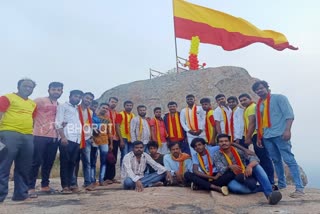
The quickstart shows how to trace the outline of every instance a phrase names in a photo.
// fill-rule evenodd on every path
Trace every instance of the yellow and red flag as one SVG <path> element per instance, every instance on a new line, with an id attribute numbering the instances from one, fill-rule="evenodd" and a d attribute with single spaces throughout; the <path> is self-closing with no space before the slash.
<path id="1" fill-rule="evenodd" d="M 190 40 L 194 36 L 199 36 L 201 43 L 205 43 L 217 45 L 228 51 L 239 49 L 256 42 L 263 43 L 279 51 L 286 49 L 286 48 L 294 50 L 299 49 L 290 45 L 284 34 L 270 30 L 261 30 L 244 19 L 235 17 L 231 15 L 218 11 L 190 3 L 183 0 L 174 0 L 174 14 L 175 34 L 177 38 L 187 39 Z"/>

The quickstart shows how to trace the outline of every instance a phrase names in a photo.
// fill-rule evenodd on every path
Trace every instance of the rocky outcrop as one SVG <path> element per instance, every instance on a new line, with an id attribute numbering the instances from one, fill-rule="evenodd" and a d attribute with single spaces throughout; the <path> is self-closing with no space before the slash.
<path id="1" fill-rule="evenodd" d="M 249 74 L 244 68 L 234 67 L 226 66 L 228 67 L 209 68 L 197 71 L 189 71 L 178 73 L 173 73 L 152 79 L 148 80 L 143 80 L 121 85 L 118 86 L 106 91 L 99 99 L 100 102 L 107 101 L 109 97 L 114 96 L 119 98 L 120 102 L 118 106 L 120 110 L 122 107 L 122 103 L 126 100 L 132 100 L 136 106 L 140 104 L 146 105 L 148 109 L 148 115 L 153 116 L 153 108 L 158 106 L 162 108 L 163 112 L 167 111 L 167 103 L 170 101 L 177 101 L 179 108 L 184 108 L 185 104 L 185 96 L 188 94 L 194 94 L 198 102 L 202 97 L 210 97 L 213 103 L 216 94 L 223 93 L 227 96 L 239 96 L 240 94 L 245 92 L 250 94 L 255 98 L 256 98 L 251 89 L 251 87 L 255 80 Z"/>

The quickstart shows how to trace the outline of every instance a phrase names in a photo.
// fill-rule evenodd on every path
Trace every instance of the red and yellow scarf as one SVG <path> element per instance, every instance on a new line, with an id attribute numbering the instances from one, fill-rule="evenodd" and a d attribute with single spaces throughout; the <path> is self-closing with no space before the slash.
<path id="1" fill-rule="evenodd" d="M 225 128 L 225 134 L 229 135 L 229 124 L 227 114 L 223 107 L 220 107 L 220 108 L 222 112 L 224 122 Z"/>
<path id="2" fill-rule="evenodd" d="M 265 100 L 259 99 L 256 108 L 257 108 L 256 112 L 257 110 L 258 135 L 258 139 L 262 139 L 263 135 L 263 129 L 265 128 L 269 128 L 271 127 L 270 112 L 270 103 L 271 95 L 269 92 Z M 264 106 L 262 114 L 260 110 L 261 108 L 261 104 L 264 103 Z"/>
<path id="3" fill-rule="evenodd" d="M 245 167 L 242 161 L 238 152 L 235 148 L 231 146 L 230 149 L 232 154 L 236 161 L 236 163 L 241 169 L 240 171 L 234 172 L 236 175 L 242 173 L 244 173 L 245 169 Z M 229 166 L 233 164 L 231 159 L 221 148 L 220 151 L 224 156 L 227 161 Z"/>
<path id="4" fill-rule="evenodd" d="M 206 137 L 208 142 L 208 144 L 211 140 L 214 134 L 214 130 L 215 122 L 213 112 L 214 111 L 210 108 L 206 113 L 205 128 Z"/>
<path id="5" fill-rule="evenodd" d="M 197 106 L 195 105 L 194 104 L 191 110 L 191 119 L 189 113 L 189 108 L 187 105 L 185 112 L 186 119 L 188 128 L 193 131 L 197 131 L 199 130 L 198 125 L 197 110 Z"/>
<path id="6" fill-rule="evenodd" d="M 231 142 L 235 141 L 234 140 L 234 114 L 238 107 L 236 106 L 232 111 L 231 117 L 230 120 L 230 130 L 231 134 L 230 132 L 231 139 Z"/>
<path id="7" fill-rule="evenodd" d="M 160 149 L 162 147 L 162 143 L 160 133 L 160 121 L 156 118 L 153 119 L 155 120 L 156 132 L 157 142 Z M 166 132 L 165 135 L 166 133 L 166 137 L 168 136 Z"/>
<path id="8" fill-rule="evenodd" d="M 78 110 L 80 122 L 82 127 L 81 130 L 81 134 L 80 149 L 82 149 L 86 147 L 85 135 L 84 130 L 84 126 L 85 124 L 83 116 L 82 111 L 81 105 L 78 105 Z M 91 129 L 92 127 L 92 118 L 89 108 L 85 109 L 87 110 L 88 117 L 88 121 L 85 121 L 89 123 Z"/>
<path id="9" fill-rule="evenodd" d="M 117 112 L 114 110 L 109 110 L 109 115 L 111 116 L 109 116 L 111 120 L 112 126 L 112 133 L 111 131 L 112 136 L 116 136 L 115 124 L 116 116 Z"/>
<path id="10" fill-rule="evenodd" d="M 180 139 L 184 138 L 183 137 L 182 127 L 181 126 L 179 116 L 177 112 L 176 112 L 173 117 L 172 117 L 170 113 L 168 115 L 168 121 L 167 119 L 169 134 L 169 138 L 173 138 L 176 137 Z"/>
<path id="11" fill-rule="evenodd" d="M 210 176 L 214 175 L 213 174 L 213 163 L 209 153 L 207 149 L 205 149 L 205 153 L 207 157 L 208 162 L 208 166 L 209 170 L 207 172 L 204 162 L 203 157 L 198 153 L 197 152 L 197 156 L 200 166 L 201 170 L 206 174 Z"/>
<path id="12" fill-rule="evenodd" d="M 179 157 L 177 158 L 176 158 L 172 155 L 171 154 L 172 160 L 179 162 L 179 174 L 182 175 L 186 172 L 185 165 L 184 161 L 191 158 L 189 155 L 185 153 L 181 153 Z"/>
<path id="13" fill-rule="evenodd" d="M 133 117 L 133 113 L 128 113 L 125 111 L 124 110 L 122 114 L 124 117 L 124 128 L 126 136 L 127 136 L 128 142 L 131 142 L 130 129 L 130 122 Z"/>

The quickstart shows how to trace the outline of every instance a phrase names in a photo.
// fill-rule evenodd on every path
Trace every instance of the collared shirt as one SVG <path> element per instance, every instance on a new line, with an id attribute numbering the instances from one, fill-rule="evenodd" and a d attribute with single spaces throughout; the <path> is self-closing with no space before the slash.
<path id="1" fill-rule="evenodd" d="M 55 121 L 58 103 L 57 101 L 53 101 L 48 97 L 44 97 L 42 98 L 38 98 L 34 100 L 37 105 L 36 110 L 37 108 L 37 113 L 34 119 L 34 124 L 33 135 L 36 136 L 40 136 L 53 138 L 57 138 L 58 136 L 57 130 L 55 128 Z"/>
<path id="2" fill-rule="evenodd" d="M 226 134 L 224 118 L 224 116 L 221 108 L 223 108 L 225 111 L 227 115 L 227 119 L 229 124 L 229 132 L 230 130 L 230 121 L 232 110 L 229 108 L 223 106 L 221 107 L 218 106 L 214 111 L 214 115 L 215 121 L 216 121 L 220 122 L 221 133 L 224 134 Z"/>
<path id="3" fill-rule="evenodd" d="M 244 116 L 243 118 L 244 109 L 238 106 L 234 112 L 233 113 L 234 127 L 234 131 L 233 135 L 234 139 L 232 140 L 242 139 L 244 130 Z"/>
<path id="4" fill-rule="evenodd" d="M 214 153 L 213 160 L 216 167 L 219 173 L 224 174 L 227 170 L 228 165 L 229 165 L 223 153 L 219 151 L 218 151 Z M 242 162 L 245 166 L 247 165 L 246 162 L 248 161 L 249 163 L 253 161 L 258 161 L 259 163 L 259 158 L 256 156 L 246 156 L 244 152 L 240 150 L 237 149 L 237 150 Z M 233 164 L 237 164 L 237 163 L 234 156 L 233 156 L 230 158 Z"/>
<path id="5" fill-rule="evenodd" d="M 255 116 L 256 110 L 256 105 L 257 104 L 253 103 L 251 104 L 245 109 L 244 114 L 244 135 L 246 138 L 247 133 L 246 133 L 249 127 L 249 117 L 251 116 Z M 254 136 L 257 133 L 256 130 L 253 133 Z"/>
<path id="6" fill-rule="evenodd" d="M 130 131 L 130 123 L 131 121 L 135 116 L 132 112 L 128 113 L 126 111 L 122 111 L 118 113 L 116 117 L 116 124 L 118 124 L 119 125 L 121 137 L 129 140 L 129 142 L 131 142 Z M 126 129 L 128 130 L 128 133 L 126 133 Z M 125 118 L 127 118 L 127 121 L 125 121 Z M 127 127 L 126 128 L 126 123 L 127 123 Z"/>
<path id="7" fill-rule="evenodd" d="M 202 106 L 197 106 L 197 113 L 196 111 L 198 122 L 198 128 L 203 131 L 202 132 L 198 137 L 206 139 L 205 138 L 205 121 L 206 113 L 203 109 Z M 187 108 L 185 108 L 181 110 L 180 115 L 180 121 L 183 128 L 187 134 L 187 137 L 196 137 L 187 132 L 190 131 L 189 127 L 188 127 L 186 115 L 186 110 Z M 188 113 L 190 118 L 191 118 L 192 113 L 192 109 L 190 108 L 188 108 Z"/>
<path id="8" fill-rule="evenodd" d="M 176 161 L 172 159 L 172 155 L 171 154 L 167 154 L 165 155 L 164 156 L 164 165 L 167 170 L 171 172 L 171 174 L 174 174 L 174 172 L 179 171 L 180 164 L 179 161 Z M 185 170 L 184 173 L 187 172 L 192 172 L 192 159 L 190 158 L 185 160 L 184 161 L 184 166 Z"/>
<path id="9" fill-rule="evenodd" d="M 271 94 L 270 101 L 270 107 L 269 111 L 270 113 L 271 127 L 269 128 L 264 128 L 263 133 L 263 138 L 269 138 L 281 136 L 284 132 L 286 127 L 286 120 L 290 119 L 294 119 L 294 115 L 292 107 L 289 102 L 286 96 L 279 94 Z M 264 106 L 263 102 L 261 105 L 260 112 L 264 113 L 263 112 Z"/>
<path id="10" fill-rule="evenodd" d="M 138 162 L 136 157 L 133 152 L 133 150 L 123 157 L 123 165 L 121 171 L 121 177 L 122 183 L 125 178 L 129 177 L 130 178 L 135 182 L 144 177 L 144 175 L 147 164 L 156 170 L 157 174 L 162 174 L 167 171 L 165 167 L 153 160 L 149 154 L 143 152 L 141 156 L 140 162 Z"/>
<path id="11" fill-rule="evenodd" d="M 218 151 L 221 148 L 218 146 L 206 146 L 206 150 L 207 149 L 213 164 L 213 172 L 217 172 L 217 169 L 215 165 L 213 157 L 214 157 L 214 153 Z M 203 172 L 203 170 L 201 169 L 198 157 L 198 153 L 194 153 L 192 157 L 192 160 L 194 165 L 198 165 L 198 170 Z M 207 155 L 206 154 L 202 157 L 204 164 L 204 168 L 205 166 L 206 171 L 209 171 L 209 164 Z"/>
<path id="12" fill-rule="evenodd" d="M 92 127 L 90 126 L 89 119 L 88 111 L 90 112 L 91 120 L 93 119 L 93 115 L 92 110 L 88 109 L 84 109 L 84 111 L 81 107 L 81 105 L 79 105 L 78 108 L 81 108 L 84 124 L 83 128 L 85 137 L 85 140 L 87 140 L 91 138 L 92 136 Z M 79 116 L 80 118 L 80 115 Z"/>
<path id="13" fill-rule="evenodd" d="M 167 132 L 166 132 L 164 120 L 162 118 L 160 119 L 152 118 L 149 122 L 150 127 L 153 127 L 154 129 L 154 135 L 156 138 L 158 134 L 156 124 L 156 119 L 157 121 L 159 126 L 160 138 L 161 142 L 166 142 Z M 157 139 L 153 139 L 156 141 L 157 141 Z"/>
<path id="14" fill-rule="evenodd" d="M 143 144 L 147 144 L 150 140 L 150 128 L 148 122 L 145 118 L 141 118 L 142 117 L 139 116 L 135 117 L 131 120 L 130 125 L 131 141 L 133 142 L 138 140 L 143 142 Z M 139 136 L 140 134 L 140 118 L 142 119 L 142 131 L 141 136 Z"/>
<path id="15" fill-rule="evenodd" d="M 60 129 L 63 128 L 64 132 L 65 135 L 68 140 L 73 142 L 80 143 L 81 139 L 81 132 L 82 126 L 79 117 L 77 106 L 74 106 L 68 102 L 65 103 L 57 106 L 57 112 L 55 122 L 56 129 Z M 63 123 L 66 123 L 65 127 L 63 127 Z"/>

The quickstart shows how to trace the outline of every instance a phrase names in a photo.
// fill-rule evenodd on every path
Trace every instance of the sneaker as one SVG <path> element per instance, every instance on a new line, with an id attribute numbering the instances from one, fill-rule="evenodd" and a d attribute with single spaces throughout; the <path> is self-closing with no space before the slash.
<path id="1" fill-rule="evenodd" d="M 296 191 L 290 194 L 289 196 L 292 198 L 299 198 L 304 196 L 306 194 L 302 191 L 296 190 Z"/>
<path id="2" fill-rule="evenodd" d="M 198 186 L 193 182 L 191 184 L 191 190 L 198 190 Z"/>
<path id="3" fill-rule="evenodd" d="M 273 191 L 268 197 L 268 201 L 270 205 L 274 205 L 278 203 L 282 198 L 282 194 L 278 191 Z"/>

